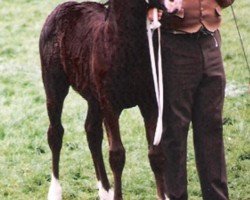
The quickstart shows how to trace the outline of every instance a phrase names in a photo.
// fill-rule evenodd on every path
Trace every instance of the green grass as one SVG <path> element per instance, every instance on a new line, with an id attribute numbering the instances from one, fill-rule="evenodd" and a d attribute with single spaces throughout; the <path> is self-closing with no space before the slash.
<path id="1" fill-rule="evenodd" d="M 41 79 L 38 46 L 39 33 L 46 17 L 58 3 L 64 2 L 57 0 L 0 0 L 0 130 L 0 199 L 7 200 L 39 200 L 46 199 L 50 178 L 51 155 L 46 140 L 46 133 L 48 125 L 48 120 L 45 105 L 45 97 Z M 228 179 L 231 199 L 238 200 L 250 200 L 250 134 L 250 102 L 249 94 L 246 90 L 249 86 L 248 80 L 249 76 L 242 53 L 237 33 L 230 9 L 223 10 L 224 20 L 222 28 L 223 48 L 226 72 L 228 79 L 228 85 L 233 84 L 238 89 L 243 89 L 239 95 L 227 97 L 225 101 L 224 116 L 225 120 L 224 130 L 226 155 L 228 166 Z M 65 133 L 61 162 L 61 181 L 63 188 L 63 196 L 65 200 L 80 199 L 87 199 L 92 200 L 97 199 L 96 180 L 89 150 L 87 146 L 85 134 L 83 127 L 87 109 L 86 102 L 71 90 L 65 102 L 63 117 Z M 124 198 L 131 200 L 147 200 L 156 199 L 155 184 L 149 165 L 147 157 L 147 146 L 142 119 L 137 108 L 124 111 L 120 120 L 122 137 L 127 153 L 127 160 L 123 175 Z M 250 56 L 250 26 L 249 1 L 236 1 L 235 8 L 247 53 Z M 191 200 L 201 199 L 199 183 L 195 168 L 192 141 L 192 135 L 190 130 L 189 139 L 188 166 L 189 194 Z M 106 138 L 103 147 L 108 174 L 112 181 L 112 175 L 107 162 L 108 145 Z"/>

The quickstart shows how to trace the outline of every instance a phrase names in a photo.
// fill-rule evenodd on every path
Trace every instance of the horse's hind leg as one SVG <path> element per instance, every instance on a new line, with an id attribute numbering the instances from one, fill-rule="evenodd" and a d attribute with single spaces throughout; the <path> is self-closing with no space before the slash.
<path id="1" fill-rule="evenodd" d="M 66 77 L 63 71 L 59 68 L 53 67 L 55 68 L 47 70 L 43 69 L 43 78 L 46 95 L 47 101 L 47 109 L 50 123 L 47 134 L 48 143 L 50 148 L 52 152 L 52 170 L 53 170 L 51 183 L 48 195 L 48 200 L 62 200 L 62 192 L 61 187 L 58 181 L 59 177 L 59 168 L 60 152 L 62 145 L 62 140 L 64 131 L 63 127 L 61 123 L 61 117 L 64 99 L 68 93 L 69 85 L 67 81 Z"/>
<path id="2" fill-rule="evenodd" d="M 107 176 L 103 160 L 102 150 L 103 132 L 102 123 L 103 119 L 99 104 L 97 100 L 93 98 L 88 100 L 88 111 L 86 120 L 85 124 L 85 128 L 87 135 L 88 144 L 91 152 L 93 161 L 94 163 L 96 174 L 98 180 L 99 196 L 101 200 L 113 200 L 113 192 L 114 191 L 110 190 L 110 185 Z"/>
<path id="3" fill-rule="evenodd" d="M 119 126 L 119 115 L 121 114 L 117 114 L 110 109 L 105 111 L 104 117 L 104 121 L 107 131 L 109 142 L 109 160 L 110 164 L 114 177 L 114 200 L 122 200 L 122 186 L 121 179 L 123 170 L 125 163 L 125 150 L 122 143 L 120 135 Z"/>
<path id="4" fill-rule="evenodd" d="M 161 142 L 158 146 L 154 146 L 153 143 L 155 132 L 157 116 L 157 113 L 150 109 L 148 108 L 154 108 L 154 104 L 150 106 L 140 106 L 140 109 L 143 116 L 145 125 L 148 143 L 149 149 L 148 155 L 150 163 L 150 165 L 155 177 L 157 189 L 158 199 L 163 200 L 167 200 L 168 198 L 166 194 L 167 192 L 166 190 L 164 174 L 165 174 L 164 170 L 165 166 L 165 154 L 162 147 Z"/>

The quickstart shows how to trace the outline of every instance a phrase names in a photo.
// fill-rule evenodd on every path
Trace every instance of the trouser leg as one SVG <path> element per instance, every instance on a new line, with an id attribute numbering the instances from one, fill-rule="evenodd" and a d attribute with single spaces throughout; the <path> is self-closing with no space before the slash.
<path id="1" fill-rule="evenodd" d="M 168 197 L 172 200 L 187 200 L 187 172 L 186 168 L 187 146 L 187 135 L 192 114 L 193 96 L 200 79 L 201 75 L 202 56 L 199 50 L 199 45 L 191 39 L 186 39 L 181 36 L 176 36 L 169 34 L 163 36 L 163 41 L 167 41 L 167 43 L 163 45 L 163 57 L 165 93 L 164 108 L 164 125 L 163 144 L 166 154 L 166 185 Z"/>
<path id="2" fill-rule="evenodd" d="M 195 96 L 193 111 L 193 115 L 194 143 L 197 167 L 200 179 L 203 197 L 206 200 L 224 200 L 228 199 L 228 195 L 226 171 L 223 140 L 222 129 L 222 111 L 224 98 L 225 80 L 225 76 L 219 47 L 212 45 L 214 38 L 210 37 L 201 41 L 201 46 L 205 59 L 203 75 L 202 81 L 200 83 Z M 219 41 L 220 39 L 216 34 L 215 39 Z"/>

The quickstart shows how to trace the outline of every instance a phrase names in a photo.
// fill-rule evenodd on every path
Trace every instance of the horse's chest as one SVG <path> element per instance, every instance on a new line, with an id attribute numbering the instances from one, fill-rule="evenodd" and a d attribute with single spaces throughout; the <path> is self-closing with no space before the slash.
<path id="1" fill-rule="evenodd" d="M 138 84 L 134 73 L 126 70 L 120 70 L 117 74 L 117 72 L 112 73 L 112 78 L 107 78 L 106 88 L 108 95 L 109 99 L 115 107 L 123 108 L 127 108 L 135 106 L 137 101 Z"/>

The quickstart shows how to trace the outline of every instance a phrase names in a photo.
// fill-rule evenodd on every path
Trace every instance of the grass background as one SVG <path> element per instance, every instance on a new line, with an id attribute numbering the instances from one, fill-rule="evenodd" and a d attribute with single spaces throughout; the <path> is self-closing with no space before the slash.
<path id="1" fill-rule="evenodd" d="M 57 4 L 63 2 L 58 0 L 0 0 L 0 199 L 8 200 L 39 200 L 46 199 L 50 178 L 51 155 L 47 144 L 46 135 L 48 120 L 45 105 L 45 97 L 41 78 L 38 45 L 39 34 L 45 19 Z M 226 73 L 228 78 L 228 85 L 224 111 L 224 132 L 230 196 L 232 200 L 250 200 L 250 123 L 249 80 L 249 74 L 246 67 L 231 11 L 230 8 L 223 11 L 224 19 L 222 27 L 223 49 Z M 61 181 L 63 188 L 63 200 L 81 199 L 92 200 L 97 199 L 96 181 L 90 153 L 87 146 L 85 134 L 83 127 L 86 114 L 86 102 L 71 90 L 64 105 L 63 121 L 65 132 L 61 161 Z M 123 111 L 120 121 L 122 136 L 127 153 L 127 160 L 123 175 L 124 199 L 139 200 L 145 200 L 156 199 L 155 184 L 149 165 L 147 157 L 147 146 L 142 119 L 137 108 Z M 250 1 L 236 1 L 234 5 L 248 58 L 250 54 L 250 16 L 249 12 Z M 188 152 L 189 195 L 191 200 L 197 200 L 201 199 L 200 189 L 195 167 L 192 143 L 192 134 L 190 129 Z M 108 146 L 105 138 L 103 146 L 106 161 Z M 108 173 L 112 183 L 111 171 L 106 162 Z"/>

